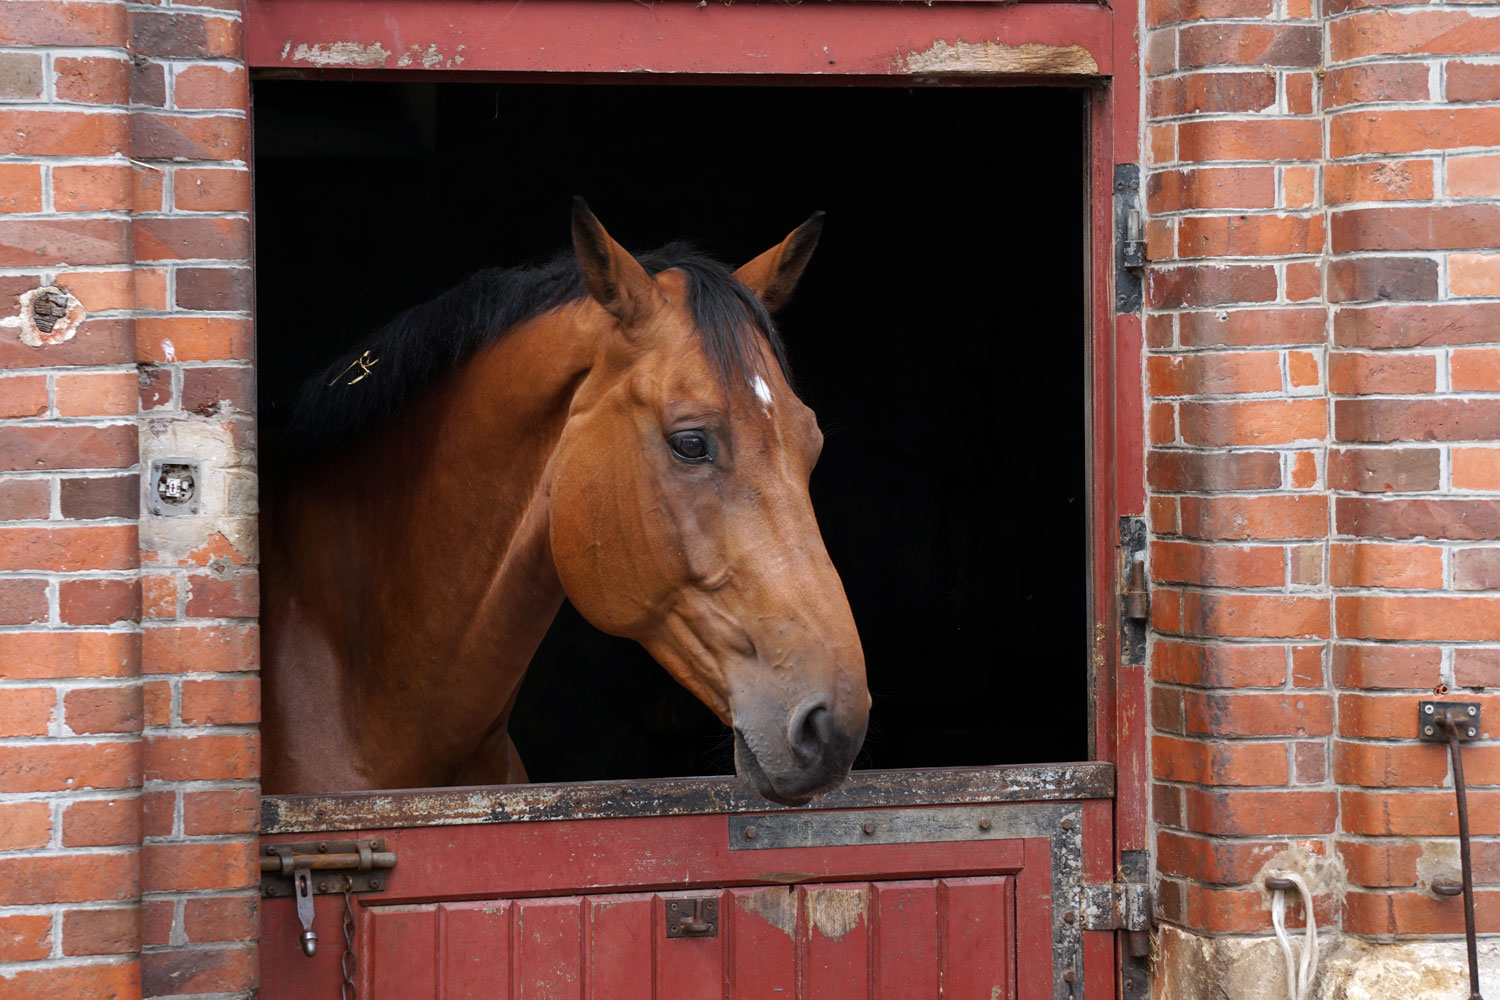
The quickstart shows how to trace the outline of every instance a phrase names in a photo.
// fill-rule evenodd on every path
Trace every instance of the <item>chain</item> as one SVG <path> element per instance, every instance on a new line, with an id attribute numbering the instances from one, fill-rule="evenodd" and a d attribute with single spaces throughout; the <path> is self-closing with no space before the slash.
<path id="1" fill-rule="evenodd" d="M 357 964 L 354 945 L 355 919 L 351 899 L 352 881 L 346 875 L 346 886 L 343 893 L 343 921 L 342 926 L 345 943 L 345 948 L 340 962 L 342 971 L 341 1000 L 357 1000 L 357 988 L 354 981 Z"/>

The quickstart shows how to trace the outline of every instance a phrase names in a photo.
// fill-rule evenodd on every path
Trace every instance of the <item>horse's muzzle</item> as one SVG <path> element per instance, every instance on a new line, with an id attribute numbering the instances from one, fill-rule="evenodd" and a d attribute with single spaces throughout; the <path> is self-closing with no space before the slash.
<path id="1" fill-rule="evenodd" d="M 848 772 L 863 742 L 868 715 L 858 719 L 857 730 L 841 725 L 826 696 L 814 695 L 805 698 L 784 715 L 785 733 L 773 735 L 776 729 L 769 725 L 740 724 L 738 719 L 735 726 L 735 761 L 737 774 L 751 789 L 764 798 L 783 805 L 802 805 L 816 795 L 839 785 Z"/>

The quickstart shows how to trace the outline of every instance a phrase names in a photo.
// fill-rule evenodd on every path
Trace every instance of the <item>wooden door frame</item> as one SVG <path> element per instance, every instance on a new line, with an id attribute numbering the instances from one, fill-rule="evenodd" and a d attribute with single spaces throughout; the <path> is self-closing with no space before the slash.
<path id="1" fill-rule="evenodd" d="M 1090 734 L 1093 759 L 1112 763 L 1116 780 L 1112 825 L 1116 867 L 1133 880 L 1144 880 L 1149 844 L 1145 666 L 1121 664 L 1118 539 L 1120 518 L 1145 514 L 1143 339 L 1140 313 L 1116 311 L 1115 180 L 1117 166 L 1135 162 L 1140 146 L 1138 0 L 1114 0 L 1108 7 L 1086 2 L 997 4 L 978 0 L 945 0 L 929 6 L 875 1 L 786 5 L 669 0 L 652 4 L 615 0 L 537 0 L 523 4 L 473 0 L 248 0 L 245 22 L 247 64 L 258 77 L 425 81 L 456 80 L 714 84 L 1066 86 L 1083 88 L 1087 103 L 1087 280 L 1090 387 L 1089 664 L 1092 694 Z"/>

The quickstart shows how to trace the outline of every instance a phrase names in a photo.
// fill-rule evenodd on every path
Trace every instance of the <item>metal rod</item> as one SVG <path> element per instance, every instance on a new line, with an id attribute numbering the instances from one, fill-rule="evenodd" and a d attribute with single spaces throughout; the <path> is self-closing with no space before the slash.
<path id="1" fill-rule="evenodd" d="M 357 853 L 330 853 L 310 855 L 294 855 L 293 867 L 315 870 L 361 870 L 361 856 Z M 396 854 L 392 852 L 373 852 L 371 867 L 375 869 L 390 869 L 396 864 Z M 283 864 L 280 856 L 261 856 L 260 861 L 260 870 L 264 873 L 283 873 Z"/>
<path id="2" fill-rule="evenodd" d="M 1438 721 L 1445 729 L 1453 767 L 1458 819 L 1467 952 L 1470 986 L 1470 1000 L 1484 1000 L 1480 995 L 1472 866 L 1470 847 L 1470 834 L 1459 735 L 1461 722 L 1452 708 L 1443 711 Z"/>

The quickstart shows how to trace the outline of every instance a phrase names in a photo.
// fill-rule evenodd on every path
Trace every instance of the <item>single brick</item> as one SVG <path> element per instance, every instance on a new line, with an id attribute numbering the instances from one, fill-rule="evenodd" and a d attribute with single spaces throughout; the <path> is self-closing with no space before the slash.
<path id="1" fill-rule="evenodd" d="M 1183 497 L 1180 502 L 1182 534 L 1186 537 L 1207 540 L 1226 540 L 1321 539 L 1327 535 L 1327 501 L 1324 496 L 1247 496 Z"/>
<path id="2" fill-rule="evenodd" d="M 1340 399 L 1334 403 L 1335 438 L 1340 441 L 1391 442 L 1415 440 L 1438 441 L 1486 441 L 1500 438 L 1500 399 Z"/>
<path id="3" fill-rule="evenodd" d="M 253 273 L 249 268 L 228 267 L 224 268 L 180 268 L 177 272 L 176 300 L 179 308 L 203 311 L 243 311 L 249 309 L 253 288 Z"/>
<path id="4" fill-rule="evenodd" d="M 42 208 L 42 167 L 36 164 L 0 164 L 0 213 L 40 212 Z"/>
<path id="5" fill-rule="evenodd" d="M 138 916 L 134 908 L 109 909 L 68 910 L 64 913 L 62 939 L 64 955 L 77 956 L 130 954 L 140 949 Z"/>
<path id="6" fill-rule="evenodd" d="M 1430 394 L 1436 391 L 1437 358 L 1432 354 L 1410 355 L 1368 354 L 1339 351 L 1330 353 L 1330 389 L 1337 394 L 1355 395 L 1370 394 Z"/>
<path id="7" fill-rule="evenodd" d="M 1435 647 L 1367 645 L 1338 642 L 1333 648 L 1334 682 L 1342 687 L 1374 689 L 1430 689 L 1439 682 L 1441 670 L 1441 651 Z"/>
<path id="8" fill-rule="evenodd" d="M 58 56 L 53 61 L 55 92 L 59 100 L 80 103 L 115 105 L 129 104 L 131 66 L 125 58 L 103 57 L 70 57 Z"/>
<path id="9" fill-rule="evenodd" d="M 1455 550 L 1453 554 L 1454 589 L 1462 591 L 1487 590 L 1500 590 L 1500 548 L 1486 547 L 1482 548 L 1466 548 Z"/>
<path id="10" fill-rule="evenodd" d="M 1333 544 L 1330 549 L 1331 584 L 1336 587 L 1441 589 L 1443 583 L 1443 568 L 1442 549 L 1434 546 L 1374 544 L 1341 544 Z"/>
<path id="11" fill-rule="evenodd" d="M 43 80 L 43 61 L 41 55 L 21 52 L 2 52 L 0 56 L 0 100 L 17 100 L 34 99 L 41 96 Z"/>
<path id="12" fill-rule="evenodd" d="M 1337 534 L 1366 537 L 1405 538 L 1444 538 L 1469 541 L 1486 541 L 1500 538 L 1500 499 L 1391 499 L 1360 497 L 1340 497 L 1335 500 L 1335 522 Z"/>
<path id="13" fill-rule="evenodd" d="M 1328 293 L 1330 302 L 1345 302 L 1375 300 L 1389 300 L 1408 301 L 1437 299 L 1439 294 L 1438 262 L 1430 258 L 1355 257 L 1336 260 L 1329 265 Z"/>
<path id="14" fill-rule="evenodd" d="M 54 713 L 57 697 L 54 688 L 0 689 L 0 737 L 47 736 Z"/>
<path id="15" fill-rule="evenodd" d="M 44 579 L 16 578 L 0 578 L 0 625 L 23 625 L 48 622 L 50 614 L 48 591 L 48 581 Z M 0 720 L 0 730 L 5 729 L 5 723 Z"/>
<path id="16" fill-rule="evenodd" d="M 63 516 L 70 519 L 121 518 L 135 518 L 139 511 L 139 474 L 132 473 L 127 475 L 91 477 L 66 477 L 60 480 L 60 503 Z"/>
<path id="17" fill-rule="evenodd" d="M 141 730 L 142 694 L 138 685 L 123 686 L 76 689 L 67 693 L 64 700 L 66 725 L 76 734 L 111 733 L 133 733 Z"/>
<path id="18" fill-rule="evenodd" d="M 133 845 L 139 845 L 142 831 L 140 798 L 132 797 L 84 800 L 69 805 L 63 815 L 63 844 L 67 847 Z"/>

